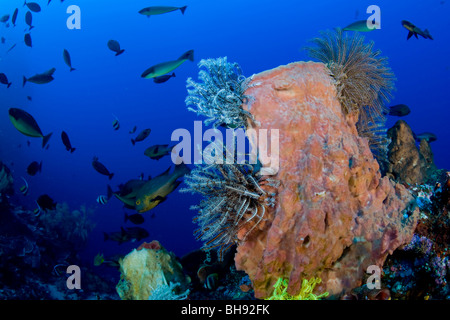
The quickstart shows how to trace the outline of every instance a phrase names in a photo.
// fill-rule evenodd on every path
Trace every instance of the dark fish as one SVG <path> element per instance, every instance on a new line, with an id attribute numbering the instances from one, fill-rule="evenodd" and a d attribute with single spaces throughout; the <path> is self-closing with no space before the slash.
<path id="1" fill-rule="evenodd" d="M 148 79 L 157 77 L 165 75 L 170 73 L 177 68 L 187 60 L 194 61 L 194 50 L 189 50 L 177 59 L 175 60 L 163 62 L 152 66 L 145 70 L 141 75 L 142 78 Z"/>
<path id="2" fill-rule="evenodd" d="M 24 36 L 24 40 L 25 44 L 29 47 L 32 47 L 32 41 L 30 33 L 26 33 Z"/>
<path id="3" fill-rule="evenodd" d="M 405 20 L 402 20 L 401 22 L 402 26 L 406 28 L 409 31 L 407 36 L 407 40 L 408 40 L 414 35 L 418 40 L 418 35 L 419 35 L 426 39 L 434 40 L 427 29 L 426 29 L 423 31 L 419 28 L 410 22 Z"/>
<path id="4" fill-rule="evenodd" d="M 119 246 L 121 244 L 132 240 L 123 227 L 121 227 L 121 231 L 119 232 L 114 232 L 108 233 L 104 232 L 104 241 L 110 240 L 118 242 Z"/>
<path id="5" fill-rule="evenodd" d="M 407 105 L 403 104 L 397 104 L 399 105 L 390 106 L 389 109 L 388 114 L 391 116 L 399 116 L 399 117 L 408 115 L 411 111 L 409 107 Z"/>
<path id="6" fill-rule="evenodd" d="M 42 169 L 42 160 L 39 164 L 37 161 L 33 161 L 27 168 L 27 173 L 31 176 L 35 176 L 38 172 L 40 173 Z"/>
<path id="7" fill-rule="evenodd" d="M 0 83 L 7 85 L 7 89 L 8 88 L 10 87 L 12 83 L 10 82 L 9 82 L 7 77 L 4 73 L 0 73 Z"/>
<path id="8" fill-rule="evenodd" d="M 1 37 L 1 43 L 4 44 L 6 40 L 4 37 Z"/>
<path id="9" fill-rule="evenodd" d="M 120 45 L 118 41 L 114 40 L 109 40 L 107 44 L 108 48 L 112 51 L 116 52 L 115 56 L 117 56 L 123 53 L 125 50 L 120 48 Z"/>
<path id="10" fill-rule="evenodd" d="M 32 13 L 29 11 L 28 10 L 25 16 L 25 21 L 26 23 L 29 27 L 29 31 L 35 27 L 33 26 L 32 25 Z"/>
<path id="11" fill-rule="evenodd" d="M 0 22 L 5 23 L 9 20 L 10 16 L 9 14 L 5 14 L 7 15 L 3 15 L 0 19 Z"/>
<path id="12" fill-rule="evenodd" d="M 218 282 L 219 280 L 218 275 L 217 273 L 213 273 L 208 275 L 204 284 L 205 289 L 214 290 L 218 287 Z"/>
<path id="13" fill-rule="evenodd" d="M 430 132 L 423 132 L 425 133 L 418 134 L 414 134 L 414 137 L 417 142 L 420 142 L 421 140 L 425 140 L 430 143 L 431 142 L 433 142 L 437 140 L 437 136 L 434 134 Z"/>
<path id="14" fill-rule="evenodd" d="M 150 6 L 152 7 L 147 7 L 140 10 L 139 13 L 148 17 L 152 15 L 158 15 L 167 13 L 172 12 L 178 10 L 180 10 L 183 15 L 187 7 L 187 6 L 180 7 L 162 6 Z"/>
<path id="15" fill-rule="evenodd" d="M 32 101 L 32 97 L 31 96 L 27 96 L 27 100 Z"/>
<path id="16" fill-rule="evenodd" d="M 144 218 L 142 214 L 134 213 L 136 214 L 129 215 L 126 213 L 125 212 L 124 220 L 125 224 L 127 221 L 131 221 L 134 224 L 138 225 L 144 223 Z"/>
<path id="17" fill-rule="evenodd" d="M 169 75 L 164 75 L 153 78 L 153 81 L 156 83 L 163 83 L 167 81 L 172 77 L 175 77 L 176 76 L 175 73 L 173 73 Z"/>
<path id="18" fill-rule="evenodd" d="M 69 53 L 65 48 L 63 52 L 63 57 L 65 62 L 70 68 L 70 72 L 76 70 L 76 69 L 72 67 L 70 54 Z"/>
<path id="19" fill-rule="evenodd" d="M 67 151 L 71 151 L 69 152 L 72 153 L 77 149 L 72 147 L 68 136 L 66 132 L 64 131 L 62 131 L 61 135 L 62 141 L 64 145 L 65 146 Z"/>
<path id="20" fill-rule="evenodd" d="M 20 189 L 21 192 L 25 197 L 28 193 L 29 187 L 27 182 L 24 177 L 21 177 L 23 180 L 25 184 L 26 185 L 23 185 Z"/>
<path id="21" fill-rule="evenodd" d="M 108 169 L 101 163 L 98 161 L 98 157 L 95 156 L 93 159 L 92 164 L 93 168 L 100 174 L 108 176 L 110 180 L 111 180 L 114 175 L 114 173 L 110 173 Z"/>
<path id="22" fill-rule="evenodd" d="M 137 126 L 134 126 L 132 130 L 129 131 L 130 134 L 132 134 L 136 132 Z"/>
<path id="23" fill-rule="evenodd" d="M 45 84 L 50 82 L 54 80 L 53 73 L 54 73 L 56 69 L 54 68 L 51 69 L 41 74 L 37 74 L 29 78 L 25 78 L 27 77 L 23 76 L 23 88 L 25 85 L 27 81 L 37 84 Z"/>
<path id="24" fill-rule="evenodd" d="M 137 240 L 139 241 L 143 239 L 148 237 L 149 235 L 148 231 L 143 228 L 139 227 L 130 227 L 125 229 L 127 231 L 125 231 L 128 237 L 132 240 Z"/>
<path id="25" fill-rule="evenodd" d="M 55 210 L 56 208 L 56 202 L 46 194 L 45 194 L 43 195 L 42 195 L 38 198 L 37 203 L 40 209 L 45 211 L 50 210 Z"/>
<path id="26" fill-rule="evenodd" d="M 41 9 L 40 5 L 34 2 L 26 3 L 26 2 L 25 0 L 24 7 L 25 5 L 29 8 L 28 9 L 34 12 L 36 12 L 36 13 L 41 11 Z"/>
<path id="27" fill-rule="evenodd" d="M 16 44 L 13 44 L 7 51 L 6 53 L 8 53 L 16 47 Z"/>
<path id="28" fill-rule="evenodd" d="M 112 126 L 113 124 L 113 129 L 116 131 L 120 129 L 120 123 L 117 117 L 113 115 L 116 118 L 113 121 Z"/>
<path id="29" fill-rule="evenodd" d="M 27 136 L 43 138 L 42 144 L 42 148 L 44 148 L 48 142 L 52 134 L 52 132 L 44 136 L 41 130 L 36 121 L 30 114 L 23 110 L 16 108 L 9 108 L 9 114 L 10 120 L 18 131 Z"/>
<path id="30" fill-rule="evenodd" d="M 146 139 L 149 135 L 151 133 L 151 129 L 147 128 L 140 132 L 136 138 L 135 139 L 131 139 L 132 144 L 135 145 L 136 142 L 142 141 Z"/>
<path id="31" fill-rule="evenodd" d="M 12 20 L 11 21 L 14 27 L 16 26 L 16 21 L 18 13 L 18 8 L 16 8 L 12 16 Z"/>
<path id="32" fill-rule="evenodd" d="M 157 160 L 158 160 L 167 155 L 169 155 L 172 149 L 172 147 L 170 147 L 166 144 L 167 145 L 155 145 L 148 148 L 144 151 L 144 155 L 145 155 L 152 159 Z"/>

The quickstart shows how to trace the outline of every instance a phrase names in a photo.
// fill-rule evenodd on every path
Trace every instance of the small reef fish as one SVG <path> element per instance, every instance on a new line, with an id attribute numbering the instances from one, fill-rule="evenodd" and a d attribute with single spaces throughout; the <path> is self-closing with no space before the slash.
<path id="1" fill-rule="evenodd" d="M 408 40 L 414 35 L 418 40 L 418 35 L 419 35 L 426 39 L 434 40 L 427 29 L 426 29 L 423 31 L 410 22 L 405 20 L 402 20 L 401 22 L 402 26 L 408 30 L 407 40 Z"/>
<path id="2" fill-rule="evenodd" d="M 32 13 L 29 11 L 28 10 L 25 16 L 25 21 L 28 26 L 29 26 L 29 30 L 28 31 L 32 30 L 35 27 L 33 26 L 32 25 Z"/>
<path id="3" fill-rule="evenodd" d="M 50 210 L 55 210 L 56 208 L 57 203 L 49 196 L 47 194 L 43 194 L 45 195 L 42 195 L 38 198 L 37 203 L 40 209 L 45 211 Z"/>
<path id="4" fill-rule="evenodd" d="M 65 48 L 63 51 L 63 58 L 65 63 L 69 66 L 70 70 L 70 72 L 75 71 L 73 70 L 77 70 L 76 69 L 72 67 L 71 58 L 69 53 Z"/>
<path id="5" fill-rule="evenodd" d="M 148 237 L 149 235 L 148 231 L 143 228 L 139 227 L 128 227 L 130 228 L 126 228 L 125 231 L 130 239 L 133 241 L 135 240 L 140 241 L 143 239 Z"/>
<path id="6" fill-rule="evenodd" d="M 133 129 L 129 131 L 130 134 L 134 134 L 136 132 L 137 128 L 137 126 L 135 126 L 132 128 Z"/>
<path id="7" fill-rule="evenodd" d="M 136 200 L 135 205 L 137 212 L 142 213 L 151 210 L 159 204 L 166 200 L 168 195 L 178 187 L 181 181 L 176 180 L 179 178 L 190 172 L 190 169 L 183 163 L 176 166 L 172 174 L 169 174 L 170 168 L 168 169 L 160 175 L 146 182 L 139 190 L 136 196 Z"/>
<path id="8" fill-rule="evenodd" d="M 24 75 L 23 78 L 23 88 L 27 82 L 31 82 L 35 84 L 46 84 L 54 80 L 53 73 L 57 70 L 54 68 L 52 68 L 47 71 L 43 73 L 39 74 L 37 74 L 29 78 L 26 78 Z"/>
<path id="9" fill-rule="evenodd" d="M 5 14 L 7 15 L 3 15 L 0 19 L 0 22 L 5 23 L 9 20 L 10 16 L 9 14 Z"/>
<path id="10" fill-rule="evenodd" d="M 52 132 L 44 136 L 42 132 L 36 121 L 30 114 L 23 110 L 16 108 L 9 108 L 9 116 L 11 121 L 16 129 L 23 134 L 30 137 L 38 137 L 43 139 L 42 144 L 42 149 L 46 146 L 52 134 Z"/>
<path id="11" fill-rule="evenodd" d="M 153 78 L 165 75 L 170 73 L 177 68 L 187 60 L 194 61 L 194 50 L 190 50 L 186 52 L 176 60 L 164 62 L 152 66 L 146 70 L 142 73 L 141 77 L 147 79 Z"/>
<path id="12" fill-rule="evenodd" d="M 118 119 L 115 115 L 112 116 L 116 119 L 114 119 L 112 125 L 114 130 L 116 131 L 120 129 L 120 123 Z"/>
<path id="13" fill-rule="evenodd" d="M 165 156 L 170 154 L 173 147 L 169 147 L 166 143 L 166 145 L 155 145 L 148 148 L 144 151 L 144 155 L 145 155 L 151 159 L 158 160 Z"/>
<path id="14" fill-rule="evenodd" d="M 114 173 L 110 173 L 110 172 L 103 164 L 98 161 L 98 157 L 94 156 L 92 163 L 93 168 L 100 174 L 108 176 L 109 180 L 113 179 Z"/>
<path id="15" fill-rule="evenodd" d="M 11 81 L 10 83 L 7 77 L 4 73 L 0 73 L 0 83 L 7 85 L 7 89 L 8 88 L 12 85 Z"/>
<path id="16" fill-rule="evenodd" d="M 123 227 L 121 227 L 121 231 L 117 232 L 113 232 L 109 233 L 104 232 L 104 241 L 111 240 L 117 242 L 118 242 L 119 246 L 121 244 L 132 240 Z"/>
<path id="17" fill-rule="evenodd" d="M 31 176 L 35 176 L 39 171 L 39 174 L 42 170 L 42 160 L 39 164 L 37 161 L 33 161 L 27 168 L 27 173 Z"/>
<path id="18" fill-rule="evenodd" d="M 350 31 L 369 32 L 375 30 L 378 25 L 379 27 L 379 23 L 372 24 L 372 27 L 368 27 L 368 21 L 366 20 L 360 20 L 350 24 L 342 29 L 344 31 Z"/>
<path id="19" fill-rule="evenodd" d="M 387 114 L 391 116 L 397 116 L 399 117 L 408 115 L 411 111 L 409 107 L 407 105 L 403 104 L 397 104 L 399 105 L 390 106 Z"/>
<path id="20" fill-rule="evenodd" d="M 62 141 L 64 145 L 65 146 L 67 151 L 71 151 L 69 152 L 72 153 L 77 149 L 75 148 L 73 148 L 69 139 L 68 134 L 64 131 L 62 131 L 61 135 Z"/>
<path id="21" fill-rule="evenodd" d="M 97 202 L 98 203 L 103 205 L 107 204 L 107 203 L 112 196 L 113 194 L 113 192 L 110 186 L 108 184 L 107 189 L 107 195 L 102 195 L 98 196 L 96 200 Z"/>
<path id="22" fill-rule="evenodd" d="M 104 258 L 103 254 L 99 253 L 94 257 L 94 266 L 99 266 L 105 261 Z"/>
<path id="23" fill-rule="evenodd" d="M 434 134 L 430 132 L 423 132 L 425 133 L 415 134 L 414 133 L 414 137 L 417 142 L 419 142 L 424 139 L 425 140 L 429 143 L 437 140 L 437 136 Z"/>
<path id="24" fill-rule="evenodd" d="M 119 42 L 115 40 L 109 40 L 107 44 L 108 48 L 112 51 L 116 53 L 115 56 L 117 56 L 121 54 L 126 50 L 122 49 L 121 48 Z"/>
<path id="25" fill-rule="evenodd" d="M 25 45 L 31 48 L 32 46 L 32 41 L 30 33 L 26 33 L 24 36 L 24 39 Z"/>
<path id="26" fill-rule="evenodd" d="M 42 210 L 36 200 L 35 202 L 37 206 L 38 207 L 34 209 L 33 214 L 37 217 L 41 214 Z"/>
<path id="27" fill-rule="evenodd" d="M 28 194 L 29 188 L 28 184 L 25 178 L 23 177 L 21 177 L 25 184 L 26 185 L 24 185 L 21 187 L 20 188 L 21 193 L 25 196 Z"/>
<path id="28" fill-rule="evenodd" d="M 154 79 L 152 80 L 156 83 L 163 83 L 169 80 L 170 78 L 175 77 L 176 77 L 175 73 L 173 73 L 169 75 L 164 75 L 152 78 Z"/>
<path id="29" fill-rule="evenodd" d="M 14 27 L 16 26 L 16 21 L 18 13 L 18 9 L 17 7 L 14 11 L 14 13 L 13 13 L 11 21 Z"/>
<path id="30" fill-rule="evenodd" d="M 26 0 L 23 6 L 27 5 L 28 9 L 34 12 L 36 12 L 36 13 L 41 11 L 41 8 L 39 4 L 34 2 L 27 3 Z"/>
<path id="31" fill-rule="evenodd" d="M 131 142 L 134 146 L 136 142 L 139 142 L 144 140 L 150 135 L 151 131 L 151 129 L 149 128 L 142 130 L 137 136 L 135 139 L 131 139 Z"/>
<path id="32" fill-rule="evenodd" d="M 126 221 L 131 221 L 132 223 L 137 225 L 141 224 L 145 222 L 143 215 L 138 213 L 133 214 L 129 215 L 126 213 L 125 212 L 124 219 L 124 223 L 128 222 Z"/>
<path id="33" fill-rule="evenodd" d="M 172 12 L 178 10 L 180 10 L 183 15 L 187 7 L 187 6 L 180 7 L 162 6 L 150 6 L 152 7 L 147 7 L 140 10 L 139 13 L 148 17 L 148 18 L 152 15 L 158 15 L 167 13 Z"/>

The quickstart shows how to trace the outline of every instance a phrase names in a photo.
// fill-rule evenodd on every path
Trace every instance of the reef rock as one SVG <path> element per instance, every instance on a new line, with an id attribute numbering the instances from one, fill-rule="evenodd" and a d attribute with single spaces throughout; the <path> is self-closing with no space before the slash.
<path id="1" fill-rule="evenodd" d="M 340 296 L 363 283 L 368 265 L 375 265 L 381 268 L 387 256 L 399 247 L 411 241 L 418 218 L 418 210 L 412 205 L 413 198 L 403 185 L 394 183 L 387 177 L 382 178 L 377 161 L 373 157 L 366 139 L 359 137 L 355 125 L 357 117 L 353 114 L 345 115 L 336 96 L 336 90 L 325 64 L 300 61 L 255 75 L 246 94 L 252 97 L 250 105 L 243 107 L 251 112 L 256 121 L 249 122 L 249 128 L 257 129 L 279 130 L 279 172 L 270 178 L 280 181 L 274 208 L 266 208 L 264 219 L 245 239 L 241 238 L 251 226 L 244 227 L 239 233 L 240 239 L 235 258 L 236 269 L 245 271 L 251 279 L 257 299 L 271 296 L 275 282 L 281 277 L 289 279 L 288 293 L 294 295 L 299 293 L 303 279 L 320 276 L 322 283 L 315 288 L 318 293 L 328 291 L 332 297 Z M 272 149 L 260 141 L 258 148 Z"/>
<path id="2" fill-rule="evenodd" d="M 184 275 L 181 264 L 177 260 L 175 255 L 171 252 L 169 252 L 156 241 L 152 241 L 150 244 L 145 243 L 138 248 L 133 250 L 120 261 L 121 278 L 116 287 L 117 292 L 122 300 L 148 300 L 154 291 L 163 286 L 168 286 L 170 283 L 178 285 L 178 290 L 186 290 L 187 286 L 190 281 L 189 277 Z"/>
<path id="3" fill-rule="evenodd" d="M 433 155 L 429 144 L 426 140 L 422 139 L 418 148 L 412 131 L 408 124 L 403 120 L 399 120 L 393 127 L 388 130 L 388 135 L 391 140 L 388 153 L 388 161 L 386 174 L 401 183 L 418 184 L 427 183 L 436 169 L 433 159 Z"/>

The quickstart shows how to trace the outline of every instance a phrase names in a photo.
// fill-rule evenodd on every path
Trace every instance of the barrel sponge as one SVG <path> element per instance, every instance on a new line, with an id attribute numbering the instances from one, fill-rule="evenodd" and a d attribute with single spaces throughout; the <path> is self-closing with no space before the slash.
<path id="1" fill-rule="evenodd" d="M 152 295 L 153 291 L 162 286 L 166 286 L 170 283 L 179 283 L 177 290 L 186 290 L 190 280 L 183 272 L 181 264 L 177 261 L 175 255 L 161 246 L 160 250 L 149 249 L 145 247 L 139 250 L 134 249 L 120 261 L 120 265 L 121 277 L 119 282 L 116 287 L 117 292 L 122 300 L 147 300 Z"/>

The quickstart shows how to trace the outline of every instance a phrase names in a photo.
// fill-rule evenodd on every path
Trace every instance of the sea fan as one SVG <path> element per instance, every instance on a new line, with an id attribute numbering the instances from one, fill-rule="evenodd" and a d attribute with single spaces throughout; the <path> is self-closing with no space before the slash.
<path id="1" fill-rule="evenodd" d="M 246 231 L 241 240 L 245 239 L 265 217 L 266 206 L 273 206 L 275 194 L 267 192 L 260 187 L 265 184 L 276 187 L 276 182 L 258 174 L 252 164 L 217 164 L 212 157 L 205 155 L 205 162 L 210 165 L 199 165 L 186 176 L 184 181 L 189 187 L 179 191 L 184 192 L 200 193 L 204 197 L 198 206 L 194 206 L 190 209 L 198 210 L 198 214 L 193 220 L 199 227 L 194 233 L 198 239 L 204 242 L 202 249 L 207 251 L 213 248 L 218 248 L 218 256 L 221 261 L 225 252 L 234 244 L 238 242 L 238 232 L 247 226 Z"/>
<path id="2" fill-rule="evenodd" d="M 188 94 L 186 101 L 189 110 L 197 113 L 197 114 L 206 116 L 205 125 L 212 123 L 214 127 L 223 126 L 231 128 L 243 127 L 246 128 L 248 118 L 253 119 L 251 114 L 243 109 L 242 105 L 248 103 L 248 98 L 244 93 L 247 88 L 251 78 L 245 78 L 242 73 L 241 69 L 237 63 L 231 63 L 227 62 L 227 57 L 213 59 L 203 59 L 199 62 L 198 67 L 207 69 L 199 71 L 199 78 L 202 82 L 195 82 L 192 78 L 188 78 L 187 82 Z M 195 108 L 188 106 L 195 106 Z"/>

